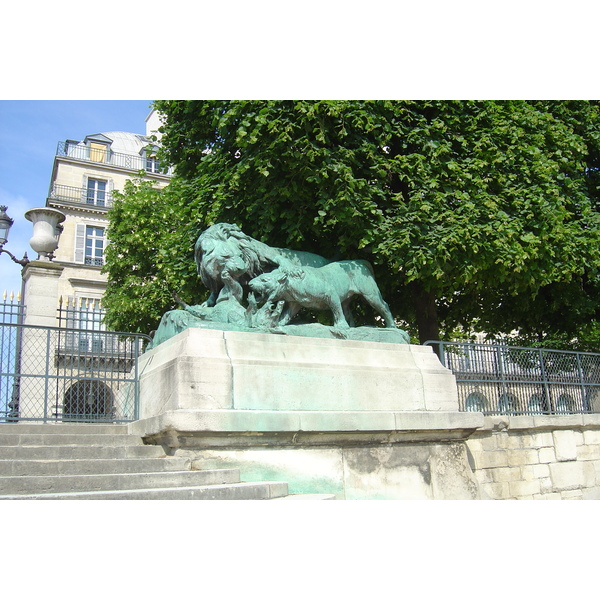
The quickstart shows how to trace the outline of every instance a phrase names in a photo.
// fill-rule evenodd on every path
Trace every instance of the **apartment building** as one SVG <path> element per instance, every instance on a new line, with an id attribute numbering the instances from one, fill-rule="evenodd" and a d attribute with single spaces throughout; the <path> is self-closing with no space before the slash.
<path id="1" fill-rule="evenodd" d="M 104 250 L 108 242 L 106 231 L 108 223 L 108 212 L 112 206 L 114 190 L 123 190 L 126 181 L 142 174 L 144 178 L 153 181 L 158 188 L 168 184 L 171 173 L 162 169 L 156 157 L 157 147 L 150 137 L 159 127 L 158 114 L 153 110 L 147 117 L 145 134 L 114 131 L 89 134 L 82 140 L 59 141 L 54 161 L 46 206 L 61 211 L 66 219 L 59 225 L 62 229 L 52 263 L 55 268 L 54 276 L 58 275 L 55 296 L 57 307 L 62 297 L 63 305 L 86 302 L 97 307 L 106 287 L 106 275 L 100 272 L 104 262 Z M 24 302 L 30 307 L 32 293 Z M 35 320 L 31 309 L 27 313 Z M 45 301 L 49 301 L 48 294 L 44 293 Z M 26 279 L 25 296 L 28 296 Z"/>
<path id="2" fill-rule="evenodd" d="M 126 180 L 142 177 L 160 188 L 168 184 L 172 173 L 162 168 L 157 158 L 157 145 L 150 137 L 160 126 L 158 114 L 153 110 L 147 117 L 145 134 L 116 131 L 91 133 L 81 140 L 58 141 L 47 198 L 43 208 L 30 210 L 24 215 L 35 224 L 31 247 L 35 249 L 36 220 L 41 220 L 52 247 L 58 245 L 51 253 L 39 251 L 39 256 L 23 267 L 23 329 L 19 331 L 15 347 L 16 353 L 17 373 L 7 387 L 4 402 L 0 397 L 0 421 L 4 415 L 7 420 L 129 421 L 134 417 L 135 375 L 132 370 L 142 342 L 138 338 L 118 336 L 105 331 L 101 302 L 108 278 L 101 270 L 104 263 L 104 252 L 109 241 L 106 234 L 114 191 L 123 191 Z"/>

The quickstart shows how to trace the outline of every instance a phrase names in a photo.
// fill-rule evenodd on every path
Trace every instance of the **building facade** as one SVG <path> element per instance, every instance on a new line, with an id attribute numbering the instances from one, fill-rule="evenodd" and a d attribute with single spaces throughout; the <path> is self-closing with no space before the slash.
<path id="1" fill-rule="evenodd" d="M 35 419 L 77 421 L 127 421 L 133 419 L 133 368 L 142 344 L 141 338 L 126 338 L 104 331 L 102 299 L 108 278 L 102 271 L 107 243 L 108 215 L 112 205 L 114 192 L 123 190 L 127 180 L 141 177 L 159 188 L 167 185 L 173 173 L 162 168 L 157 159 L 157 145 L 150 137 L 160 126 L 158 114 L 153 111 L 147 117 L 145 134 L 112 131 L 87 135 L 83 140 L 68 140 L 58 143 L 45 209 L 60 220 L 53 231 L 58 244 L 51 256 L 41 254 L 22 268 L 24 315 L 17 348 L 19 375 L 11 386 L 19 392 L 13 392 L 5 410 L 8 420 Z"/>
<path id="2" fill-rule="evenodd" d="M 70 140 L 59 142 L 54 161 L 46 206 L 60 211 L 65 215 L 59 240 L 52 262 L 54 270 L 49 272 L 40 286 L 31 281 L 36 269 L 25 269 L 24 303 L 29 307 L 25 323 L 49 325 L 48 317 L 59 318 L 56 309 L 61 306 L 88 306 L 97 311 L 106 286 L 107 276 L 101 272 L 104 261 L 104 251 L 108 242 L 106 234 L 109 211 L 112 205 L 114 191 L 122 191 L 127 180 L 137 177 L 141 174 L 160 188 L 168 184 L 171 174 L 162 170 L 156 156 L 157 147 L 150 137 L 159 128 L 158 114 L 153 110 L 146 120 L 146 131 L 144 135 L 119 131 L 91 134 L 80 141 Z M 38 303 L 48 305 L 54 297 L 54 315 L 44 309 Z M 54 285 L 47 285 L 50 280 L 56 280 Z"/>

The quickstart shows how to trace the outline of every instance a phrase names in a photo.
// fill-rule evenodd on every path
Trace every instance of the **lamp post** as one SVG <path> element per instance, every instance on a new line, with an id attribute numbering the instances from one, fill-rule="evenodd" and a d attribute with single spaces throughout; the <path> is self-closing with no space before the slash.
<path id="1" fill-rule="evenodd" d="M 4 244 L 7 242 L 10 229 L 14 223 L 13 219 L 6 214 L 7 206 L 0 206 L 0 253 L 7 253 L 14 262 L 23 266 L 27 265 L 30 262 L 25 252 L 23 259 L 19 260 L 9 251 L 3 248 Z"/>
<path id="2" fill-rule="evenodd" d="M 20 372 L 22 336 L 21 326 L 23 321 L 23 310 L 21 305 L 18 309 L 17 327 L 15 343 L 15 351 L 14 364 L 15 376 L 13 380 L 11 398 L 6 406 L 7 410 L 6 417 L 7 422 L 16 422 L 19 420 L 20 406 L 20 376 L 16 374 Z M 10 230 L 14 222 L 14 220 L 6 214 L 7 206 L 0 206 L 0 253 L 7 253 L 14 262 L 24 267 L 30 262 L 25 252 L 23 259 L 19 260 L 9 251 L 3 247 L 7 241 Z M 8 332 L 9 340 L 12 339 L 12 328 L 8 328 Z M 18 302 L 22 296 L 18 297 Z M 3 338 L 5 334 L 3 330 Z"/>

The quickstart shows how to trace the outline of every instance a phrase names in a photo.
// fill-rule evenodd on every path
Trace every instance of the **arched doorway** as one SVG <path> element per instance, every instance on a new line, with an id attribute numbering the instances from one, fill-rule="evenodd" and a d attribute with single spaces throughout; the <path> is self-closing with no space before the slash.
<path id="1" fill-rule="evenodd" d="M 113 417 L 114 400 L 112 391 L 104 382 L 96 380 L 88 379 L 86 380 L 80 380 L 70 387 L 65 394 L 63 406 L 63 420 L 68 421 L 111 421 Z"/>

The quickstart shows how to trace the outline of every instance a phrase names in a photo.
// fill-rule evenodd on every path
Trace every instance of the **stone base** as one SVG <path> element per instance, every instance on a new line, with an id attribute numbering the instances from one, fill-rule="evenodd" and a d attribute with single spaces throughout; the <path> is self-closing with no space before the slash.
<path id="1" fill-rule="evenodd" d="M 387 498 L 392 499 L 479 498 L 479 489 L 468 463 L 464 440 L 484 422 L 481 414 L 459 413 L 455 377 L 442 366 L 430 347 L 348 340 L 336 340 L 194 328 L 185 330 L 144 355 L 139 362 L 141 377 L 140 420 L 130 425 L 130 432 L 143 437 L 146 443 L 161 444 L 172 454 L 189 456 L 197 469 L 237 466 L 246 480 L 287 480 L 291 493 L 330 493 L 341 499 Z"/>
<path id="2" fill-rule="evenodd" d="M 456 443 L 387 445 L 374 447 L 355 446 L 254 448 L 250 449 L 177 450 L 174 455 L 192 458 L 192 467 L 201 469 L 239 467 L 242 478 L 248 481 L 287 481 L 289 494 L 334 494 L 336 500 L 472 500 L 481 499 L 480 489 L 469 467 L 464 443 Z"/>
<path id="3" fill-rule="evenodd" d="M 442 366 L 431 347 L 346 340 L 338 340 L 206 329 L 190 328 L 161 344 L 141 357 L 138 364 L 141 375 L 140 419 L 153 417 L 169 411 L 180 410 L 363 411 L 458 411 L 458 400 L 455 379 L 451 372 Z"/>
<path id="4" fill-rule="evenodd" d="M 143 437 L 146 443 L 161 444 L 172 455 L 190 457 L 196 469 L 239 468 L 244 480 L 260 480 L 287 481 L 291 494 L 310 493 L 334 493 L 337 499 L 477 499 L 481 497 L 480 488 L 470 468 L 464 440 L 483 424 L 483 414 L 477 413 L 362 411 L 276 411 L 222 410 L 208 411 L 180 410 L 166 413 L 130 424 L 130 432 Z"/>

